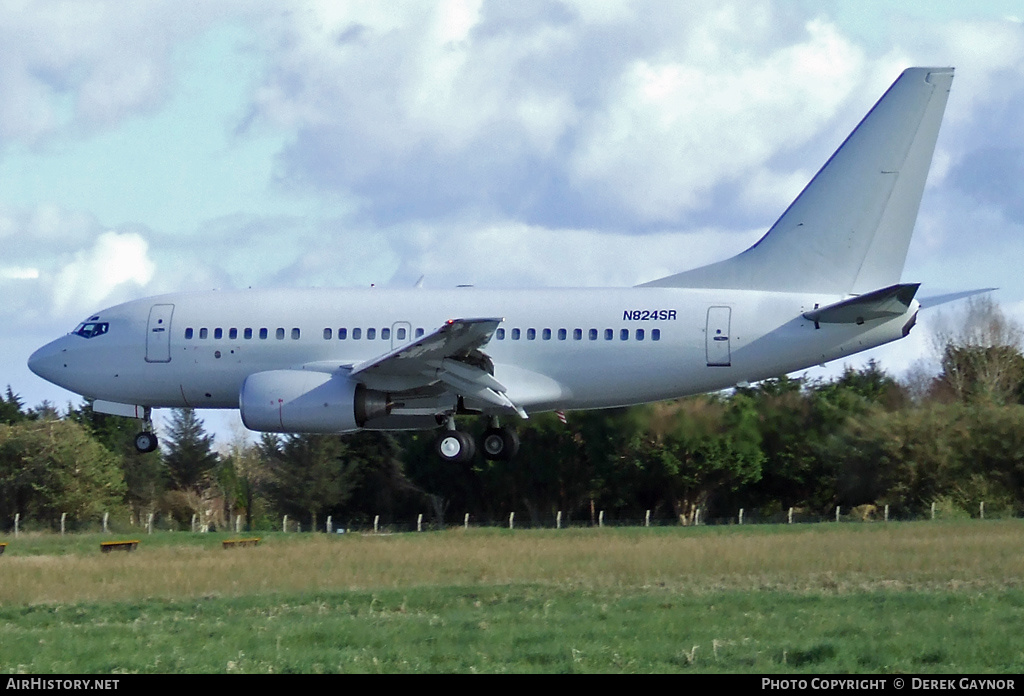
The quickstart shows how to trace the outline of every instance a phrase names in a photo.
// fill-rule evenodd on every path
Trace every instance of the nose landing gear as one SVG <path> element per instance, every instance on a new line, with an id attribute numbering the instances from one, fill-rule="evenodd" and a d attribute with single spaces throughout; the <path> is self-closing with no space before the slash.
<path id="1" fill-rule="evenodd" d="M 146 407 L 144 411 L 144 416 L 142 420 L 142 424 L 145 430 L 137 434 L 134 439 L 134 446 L 139 453 L 149 453 L 155 451 L 158 446 L 158 439 L 153 430 L 153 425 L 151 417 L 151 408 Z"/>
<path id="2" fill-rule="evenodd" d="M 136 450 L 140 453 L 148 453 L 156 450 L 158 446 L 158 440 L 156 435 L 148 430 L 137 434 L 134 439 L 134 443 Z"/>

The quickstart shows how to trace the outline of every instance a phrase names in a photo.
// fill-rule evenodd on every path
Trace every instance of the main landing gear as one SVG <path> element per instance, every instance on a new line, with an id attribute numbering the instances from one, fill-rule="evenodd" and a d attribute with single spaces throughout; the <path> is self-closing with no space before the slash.
<path id="1" fill-rule="evenodd" d="M 454 429 L 454 419 L 449 419 L 446 429 L 438 437 L 435 442 L 435 451 L 442 460 L 453 463 L 468 463 L 475 456 L 476 444 L 469 434 Z M 488 428 L 481 437 L 481 452 L 487 460 L 511 460 L 519 450 L 519 438 L 514 430 L 498 426 L 497 419 L 491 419 Z"/>
<path id="2" fill-rule="evenodd" d="M 134 442 L 134 446 L 139 453 L 149 453 L 155 451 L 158 446 L 158 439 L 153 430 L 153 426 L 151 418 L 151 409 L 147 407 L 144 413 L 143 423 L 144 431 L 135 435 Z"/>

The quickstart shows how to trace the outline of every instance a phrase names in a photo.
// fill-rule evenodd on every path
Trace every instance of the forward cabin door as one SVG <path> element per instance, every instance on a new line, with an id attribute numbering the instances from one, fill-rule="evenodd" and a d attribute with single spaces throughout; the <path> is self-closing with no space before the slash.
<path id="1" fill-rule="evenodd" d="M 714 306 L 709 308 L 707 315 L 706 334 L 706 353 L 708 366 L 731 366 L 730 332 L 731 312 L 731 307 Z"/>
<path id="2" fill-rule="evenodd" d="M 146 341 L 146 361 L 152 363 L 165 363 L 170 362 L 170 342 L 171 320 L 174 308 L 173 304 L 157 304 L 152 307 L 149 316 Z"/>

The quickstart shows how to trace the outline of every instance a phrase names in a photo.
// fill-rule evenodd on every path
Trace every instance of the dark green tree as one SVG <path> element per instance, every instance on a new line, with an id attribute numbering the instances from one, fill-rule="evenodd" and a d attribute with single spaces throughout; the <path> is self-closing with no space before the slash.
<path id="1" fill-rule="evenodd" d="M 213 448 L 214 437 L 205 432 L 203 421 L 196 416 L 194 409 L 173 409 L 167 434 L 164 438 L 164 450 L 163 461 L 172 487 L 180 491 L 197 491 L 217 466 L 218 456 Z"/>
<path id="2" fill-rule="evenodd" d="M 6 395 L 0 399 L 0 423 L 12 425 L 29 419 L 30 415 L 23 410 L 23 403 L 18 395 L 13 393 L 11 386 L 7 385 Z"/>
<path id="3" fill-rule="evenodd" d="M 69 406 L 67 419 L 83 426 L 107 449 L 120 457 L 126 489 L 126 500 L 135 519 L 143 520 L 147 514 L 155 511 L 168 486 L 167 471 L 163 464 L 161 452 L 139 453 L 134 446 L 134 437 L 138 430 L 138 421 L 134 419 L 94 412 L 91 402 L 87 401 L 77 408 Z"/>
<path id="4" fill-rule="evenodd" d="M 56 525 L 62 513 L 67 513 L 74 525 L 99 521 L 104 512 L 118 513 L 122 509 L 125 489 L 118 458 L 94 439 L 84 428 L 68 420 L 23 421 L 13 426 L 0 425 L 0 518 L 4 525 L 12 524 L 14 513 L 20 513 L 23 519 Z"/>
<path id="5" fill-rule="evenodd" d="M 269 474 L 265 486 L 268 497 L 280 512 L 311 522 L 311 529 L 316 530 L 327 514 L 348 502 L 352 496 L 358 483 L 358 464 L 350 465 L 347 461 L 348 448 L 340 435 L 326 434 L 294 434 L 281 437 L 265 433 L 261 438 L 259 448 Z"/>

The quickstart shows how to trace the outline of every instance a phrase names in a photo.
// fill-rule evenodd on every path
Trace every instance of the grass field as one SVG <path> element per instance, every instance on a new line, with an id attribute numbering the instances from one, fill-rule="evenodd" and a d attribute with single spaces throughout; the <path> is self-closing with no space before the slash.
<path id="1" fill-rule="evenodd" d="M 0 673 L 214 672 L 693 672 L 1022 673 L 1024 662 L 1024 521 L 983 521 L 638 529 L 579 529 L 555 531 L 461 530 L 388 536 L 267 534 L 258 548 L 221 549 L 223 535 L 161 534 L 143 537 L 136 552 L 100 554 L 100 535 L 6 537 L 9 546 L 0 560 Z"/>

